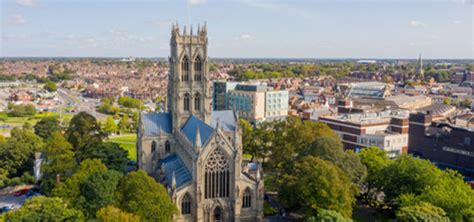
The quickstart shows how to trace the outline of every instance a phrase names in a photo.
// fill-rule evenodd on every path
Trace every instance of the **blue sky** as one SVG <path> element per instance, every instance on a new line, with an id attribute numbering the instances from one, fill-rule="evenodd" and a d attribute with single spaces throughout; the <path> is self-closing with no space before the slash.
<path id="1" fill-rule="evenodd" d="M 263 57 L 286 58 L 416 58 L 420 52 L 424 58 L 474 58 L 473 18 L 474 0 L 1 0 L 0 56 L 40 56 L 123 57 L 127 56 L 146 57 L 165 57 L 169 55 L 170 25 L 177 20 L 181 26 L 191 23 L 195 26 L 199 23 L 207 22 L 209 39 L 209 52 L 211 57 L 245 57 L 258 58 Z"/>

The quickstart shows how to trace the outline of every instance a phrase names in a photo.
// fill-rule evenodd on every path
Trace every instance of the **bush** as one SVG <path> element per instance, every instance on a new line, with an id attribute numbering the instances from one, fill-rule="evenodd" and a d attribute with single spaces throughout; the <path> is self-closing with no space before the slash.
<path id="1" fill-rule="evenodd" d="M 36 109 L 34 105 L 32 104 L 21 104 L 19 105 L 9 104 L 8 108 L 10 109 L 8 115 L 12 117 L 23 117 L 34 116 L 36 113 Z"/>

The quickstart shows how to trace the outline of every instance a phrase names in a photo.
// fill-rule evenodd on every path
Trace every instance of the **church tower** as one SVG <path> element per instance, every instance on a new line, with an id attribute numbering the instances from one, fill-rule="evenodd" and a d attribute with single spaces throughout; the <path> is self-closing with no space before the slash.
<path id="1" fill-rule="evenodd" d="M 424 75 L 423 64 L 421 53 L 420 53 L 418 61 L 416 68 L 416 74 L 422 79 L 424 79 Z"/>
<path id="2" fill-rule="evenodd" d="M 173 132 L 178 132 L 185 122 L 191 115 L 195 116 L 210 125 L 211 121 L 211 94 L 209 84 L 207 44 L 208 44 L 206 24 L 202 29 L 199 25 L 195 34 L 191 26 L 188 34 L 185 26 L 181 34 L 177 24 L 172 24 L 172 33 L 170 45 L 171 50 L 169 60 L 170 66 L 170 70 L 168 92 L 168 111 L 172 113 Z"/>

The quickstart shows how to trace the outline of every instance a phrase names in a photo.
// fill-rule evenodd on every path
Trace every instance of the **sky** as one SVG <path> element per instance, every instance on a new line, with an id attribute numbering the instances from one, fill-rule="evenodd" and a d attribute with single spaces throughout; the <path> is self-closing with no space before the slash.
<path id="1" fill-rule="evenodd" d="M 191 24 L 196 29 L 197 24 L 208 23 L 209 57 L 250 58 L 417 58 L 421 52 L 423 58 L 442 59 L 474 59 L 474 27 L 473 20 L 474 0 L 1 0 L 0 7 L 0 57 L 167 57 L 169 53 L 169 44 L 171 24 L 177 21 L 181 27 Z"/>

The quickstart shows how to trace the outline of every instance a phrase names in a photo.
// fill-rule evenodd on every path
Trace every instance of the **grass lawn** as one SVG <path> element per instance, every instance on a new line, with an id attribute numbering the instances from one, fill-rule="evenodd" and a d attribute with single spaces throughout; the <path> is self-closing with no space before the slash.
<path id="1" fill-rule="evenodd" d="M 123 134 L 109 138 L 107 141 L 114 142 L 120 144 L 121 147 L 128 151 L 129 157 L 130 159 L 135 161 L 137 160 L 136 149 L 136 134 L 130 133 L 128 134 Z"/>
<path id="2" fill-rule="evenodd" d="M 32 125 L 36 124 L 39 121 L 43 118 L 49 116 L 59 117 L 59 113 L 53 112 L 41 112 L 43 113 L 38 113 L 33 116 L 29 117 L 9 117 L 8 114 L 4 113 L 0 113 L 0 125 L 7 125 L 11 127 L 9 128 L 0 128 L 0 134 L 9 133 L 12 128 L 17 127 L 21 127 L 25 122 L 29 122 Z M 70 113 L 64 113 L 63 112 L 62 117 L 63 122 L 68 122 L 72 118 L 74 114 Z"/>

